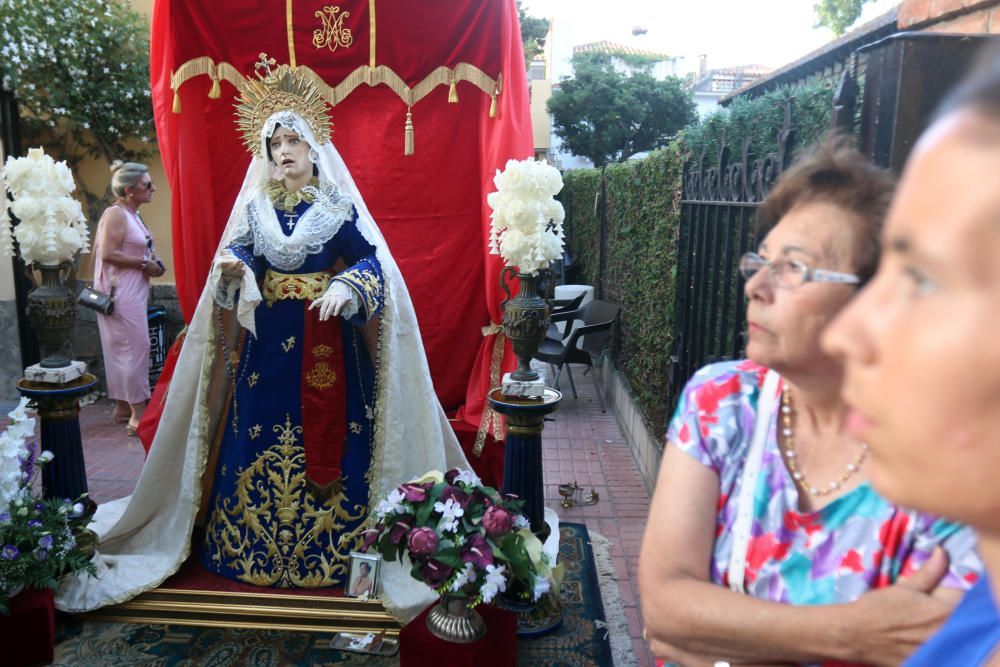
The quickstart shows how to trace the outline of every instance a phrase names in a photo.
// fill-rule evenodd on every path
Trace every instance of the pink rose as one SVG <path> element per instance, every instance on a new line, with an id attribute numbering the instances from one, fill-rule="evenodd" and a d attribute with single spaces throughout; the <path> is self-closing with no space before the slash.
<path id="1" fill-rule="evenodd" d="M 431 555 L 436 551 L 439 541 L 437 534 L 433 529 L 425 527 L 415 528 L 410 534 L 408 544 L 412 555 L 416 557 L 423 557 Z"/>
<path id="2" fill-rule="evenodd" d="M 495 539 L 508 533 L 512 530 L 514 522 L 514 515 L 504 508 L 497 506 L 491 506 L 485 512 L 482 522 L 483 526 L 489 535 Z"/>

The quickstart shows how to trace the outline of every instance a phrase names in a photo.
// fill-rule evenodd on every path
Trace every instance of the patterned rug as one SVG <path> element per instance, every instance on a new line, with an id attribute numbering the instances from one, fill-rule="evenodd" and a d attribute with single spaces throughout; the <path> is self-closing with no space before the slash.
<path id="1" fill-rule="evenodd" d="M 338 651 L 330 648 L 331 636 L 322 634 L 167 625 L 131 624 L 84 621 L 61 613 L 57 620 L 55 665 L 81 667 L 146 665 L 159 667 L 232 666 L 274 667 L 292 665 L 398 665 L 398 657 L 387 658 Z M 595 566 L 595 554 L 586 526 L 564 522 L 560 527 L 560 562 L 565 564 L 566 573 L 560 592 L 564 613 L 563 623 L 558 630 L 544 637 L 520 641 L 518 647 L 518 665 L 566 667 L 612 667 L 612 648 L 608 636 L 620 634 L 625 622 L 615 586 L 604 585 L 607 601 L 603 601 L 597 571 L 606 567 Z M 606 561 L 606 540 L 595 534 L 594 543 L 599 548 L 598 561 Z M 605 623 L 605 606 L 613 611 L 610 623 Z"/>

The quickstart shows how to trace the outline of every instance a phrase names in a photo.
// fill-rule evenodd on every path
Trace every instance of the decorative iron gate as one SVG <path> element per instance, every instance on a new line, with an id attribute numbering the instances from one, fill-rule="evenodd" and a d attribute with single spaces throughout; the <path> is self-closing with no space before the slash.
<path id="1" fill-rule="evenodd" d="M 745 313 L 742 281 L 738 273 L 738 257 L 756 246 L 754 227 L 756 210 L 791 159 L 794 135 L 791 125 L 791 107 L 786 105 L 784 123 L 778 135 L 778 151 L 759 158 L 754 155 L 748 140 L 744 141 L 736 160 L 732 159 L 732 150 L 724 136 L 716 164 L 708 167 L 705 153 L 685 166 L 679 227 L 677 293 L 674 309 L 677 325 L 674 353 L 671 358 L 670 405 L 674 405 L 685 382 L 700 367 L 713 362 L 741 357 L 744 345 Z"/>

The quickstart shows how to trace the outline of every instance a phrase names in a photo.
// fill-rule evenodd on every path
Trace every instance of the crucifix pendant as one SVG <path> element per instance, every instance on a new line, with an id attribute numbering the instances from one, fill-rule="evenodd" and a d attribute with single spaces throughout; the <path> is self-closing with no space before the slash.
<path id="1" fill-rule="evenodd" d="M 299 215 L 293 211 L 293 212 L 285 214 L 285 222 L 287 226 L 289 231 L 293 231 L 295 227 L 296 222 Z"/>

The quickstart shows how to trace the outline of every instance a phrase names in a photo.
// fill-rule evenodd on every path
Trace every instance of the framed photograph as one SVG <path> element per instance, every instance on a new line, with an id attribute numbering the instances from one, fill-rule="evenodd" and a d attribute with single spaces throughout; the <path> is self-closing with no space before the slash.
<path id="1" fill-rule="evenodd" d="M 366 599 L 374 599 L 378 591 L 380 565 L 382 559 L 381 555 L 356 552 L 351 552 L 348 581 L 345 591 L 345 596 Z"/>

